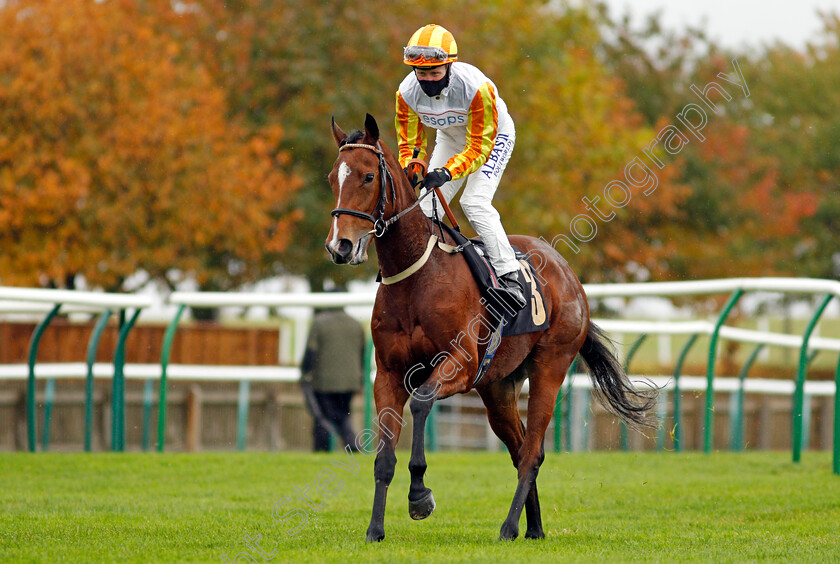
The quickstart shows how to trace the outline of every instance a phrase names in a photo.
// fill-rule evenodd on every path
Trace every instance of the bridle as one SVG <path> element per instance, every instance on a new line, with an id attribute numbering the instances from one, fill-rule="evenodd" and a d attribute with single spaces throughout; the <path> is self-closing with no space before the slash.
<path id="1" fill-rule="evenodd" d="M 377 146 L 357 143 L 350 143 L 342 145 L 339 149 L 339 152 L 349 149 L 358 148 L 365 148 L 371 150 L 377 154 L 379 158 L 380 188 L 380 193 L 379 198 L 372 214 L 358 210 L 349 208 L 336 208 L 331 211 L 331 215 L 335 217 L 343 214 L 357 217 L 372 222 L 374 227 L 373 232 L 377 237 L 381 237 L 386 231 L 389 224 L 384 220 L 385 207 L 388 202 L 387 187 L 390 183 L 392 198 L 395 202 L 396 197 L 394 181 L 387 167 L 384 154 L 381 148 L 381 143 L 377 140 Z"/>
<path id="2" fill-rule="evenodd" d="M 385 207 L 388 202 L 387 188 L 390 184 L 392 201 L 396 201 L 395 183 L 390 171 L 387 166 L 384 154 L 381 148 L 381 142 L 377 141 L 377 146 L 358 143 L 348 143 L 341 146 L 339 152 L 349 149 L 358 148 L 368 149 L 376 153 L 379 159 L 380 193 L 377 203 L 372 214 L 350 208 L 336 208 L 331 211 L 331 216 L 349 215 L 370 221 L 374 228 L 370 232 L 378 238 L 384 235 L 389 227 L 407 213 L 420 204 L 420 200 L 432 193 L 431 189 L 422 195 L 413 205 L 398 213 L 389 219 L 384 219 Z"/>

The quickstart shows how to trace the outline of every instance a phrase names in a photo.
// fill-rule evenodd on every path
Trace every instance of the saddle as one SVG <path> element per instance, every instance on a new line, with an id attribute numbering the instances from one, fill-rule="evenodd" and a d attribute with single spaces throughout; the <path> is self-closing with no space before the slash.
<path id="1" fill-rule="evenodd" d="M 502 333 L 503 337 L 544 330 L 548 328 L 549 324 L 544 305 L 542 289 L 532 263 L 524 252 L 514 246 L 515 255 L 520 264 L 520 269 L 517 274 L 524 290 L 525 297 L 528 305 L 520 311 L 516 305 L 509 303 L 508 294 L 500 289 L 498 277 L 488 258 L 484 244 L 479 238 L 468 238 L 442 221 L 434 222 L 448 233 L 456 243 L 455 251 L 463 255 L 479 287 L 489 312 L 498 321 L 504 321 Z"/>

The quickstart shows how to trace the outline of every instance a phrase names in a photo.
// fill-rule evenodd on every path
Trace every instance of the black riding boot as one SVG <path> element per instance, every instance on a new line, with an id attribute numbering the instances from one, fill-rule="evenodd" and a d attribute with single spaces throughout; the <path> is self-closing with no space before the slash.
<path id="1" fill-rule="evenodd" d="M 500 286 L 501 286 L 500 290 L 504 291 L 511 299 L 512 304 L 518 305 L 518 309 L 524 309 L 527 304 L 524 293 L 524 289 L 519 279 L 518 272 L 514 271 L 499 277 Z"/>

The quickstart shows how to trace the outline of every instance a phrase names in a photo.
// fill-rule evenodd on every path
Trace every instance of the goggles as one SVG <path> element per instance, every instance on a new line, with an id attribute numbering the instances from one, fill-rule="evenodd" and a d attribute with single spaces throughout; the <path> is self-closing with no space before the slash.
<path id="1" fill-rule="evenodd" d="M 420 62 L 444 64 L 447 60 L 457 58 L 457 54 L 450 55 L 444 49 L 440 47 L 421 46 L 408 46 L 404 48 L 404 60 L 413 63 Z"/>

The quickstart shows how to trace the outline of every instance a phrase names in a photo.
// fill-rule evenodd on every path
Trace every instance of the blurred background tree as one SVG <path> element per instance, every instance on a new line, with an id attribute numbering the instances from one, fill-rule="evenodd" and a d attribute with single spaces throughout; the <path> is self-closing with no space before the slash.
<path id="1" fill-rule="evenodd" d="M 242 0 L 62 2 L 16 0 L 0 8 L 0 232 L 0 281 L 11 284 L 57 283 L 78 272 L 95 285 L 115 289 L 137 269 L 173 284 L 189 275 L 207 289 L 226 289 L 269 276 L 289 273 L 305 276 L 317 291 L 326 279 L 373 278 L 376 260 L 355 269 L 334 267 L 323 248 L 333 202 L 326 179 L 337 153 L 328 128 L 331 115 L 348 131 L 362 125 L 366 111 L 378 118 L 385 142 L 393 146 L 394 92 L 408 70 L 400 58 L 405 40 L 420 26 L 433 21 L 449 27 L 459 42 L 461 59 L 479 66 L 497 85 L 517 124 L 517 147 L 495 200 L 508 231 L 551 238 L 568 232 L 570 218 L 586 211 L 580 198 L 597 196 L 687 103 L 698 101 L 688 86 L 707 84 L 737 56 L 752 93 L 746 101 L 740 93 L 717 114 L 710 114 L 704 142 L 692 142 L 658 172 L 659 186 L 649 197 L 638 194 L 576 254 L 557 246 L 584 281 L 705 278 L 738 275 L 839 276 L 840 260 L 835 244 L 840 206 L 837 184 L 840 161 L 840 35 L 837 17 L 825 15 L 825 34 L 803 52 L 779 44 L 736 53 L 714 44 L 701 30 L 667 31 L 655 16 L 638 28 L 596 2 L 497 1 L 368 3 Z"/>
<path id="2" fill-rule="evenodd" d="M 681 217 L 659 233 L 673 246 L 666 273 L 653 272 L 653 278 L 697 279 L 738 275 L 751 276 L 791 275 L 836 278 L 840 275 L 840 257 L 835 240 L 840 226 L 838 186 L 840 85 L 840 28 L 836 15 L 823 14 L 824 32 L 802 52 L 780 43 L 739 51 L 726 50 L 709 41 L 702 29 L 688 29 L 680 34 L 665 30 L 656 15 L 634 32 L 628 17 L 609 22 L 602 48 L 608 65 L 624 84 L 648 123 L 672 121 L 685 103 L 698 101 L 688 87 L 693 84 L 701 88 L 721 72 L 733 74 L 731 60 L 737 57 L 751 94 L 746 100 L 736 86 L 725 85 L 733 96 L 716 115 L 710 112 L 705 143 L 691 143 L 670 166 L 679 170 L 677 181 L 690 187 L 690 195 L 681 206 Z"/>
<path id="3" fill-rule="evenodd" d="M 248 129 L 229 117 L 225 92 L 189 46 L 157 30 L 157 22 L 173 12 L 167 2 L 106 1 L 8 1 L 0 11 L 0 186 L 0 278 L 4 284 L 72 286 L 75 275 L 82 274 L 89 286 L 126 291 L 125 281 L 139 270 L 171 286 L 186 278 L 195 279 L 203 290 L 226 290 L 269 273 L 262 263 L 265 253 L 279 253 L 289 245 L 291 228 L 300 214 L 291 208 L 291 196 L 303 183 L 288 172 L 291 156 L 279 148 L 285 133 L 279 123 Z"/>
<path id="4" fill-rule="evenodd" d="M 602 22 L 599 12 L 525 0 L 503 2 L 469 1 L 454 5 L 442 2 L 406 2 L 398 4 L 375 0 L 362 7 L 351 3 L 327 2 L 316 5 L 293 0 L 269 3 L 247 0 L 234 3 L 204 3 L 186 37 L 199 37 L 207 46 L 208 65 L 227 86 L 233 112 L 255 127 L 281 122 L 290 133 L 284 144 L 307 186 L 295 198 L 305 217 L 296 227 L 295 243 L 283 256 L 283 264 L 292 272 L 305 275 L 317 289 L 325 277 L 344 282 L 347 277 L 372 277 L 376 270 L 375 260 L 357 269 L 335 269 L 322 248 L 329 227 L 332 198 L 325 180 L 337 153 L 326 124 L 333 114 L 346 130 L 361 126 L 366 111 L 378 117 L 385 141 L 395 146 L 393 122 L 395 88 L 410 69 L 402 64 L 402 49 L 408 37 L 434 14 L 434 21 L 445 23 L 458 39 L 461 59 L 478 66 L 495 81 L 517 124 L 517 146 L 496 199 L 509 232 L 551 237 L 568 227 L 582 196 L 601 192 L 603 185 L 618 174 L 654 132 L 643 124 L 623 86 L 596 55 Z M 634 238 L 629 245 L 588 246 L 575 260 L 592 280 L 614 278 L 632 256 L 651 253 L 649 243 Z M 635 223 L 665 223 L 687 191 L 669 181 L 676 173 L 665 172 L 660 196 L 649 200 L 645 214 L 636 213 Z M 611 241 L 622 240 L 633 226 L 624 220 L 612 222 L 608 230 Z"/>

